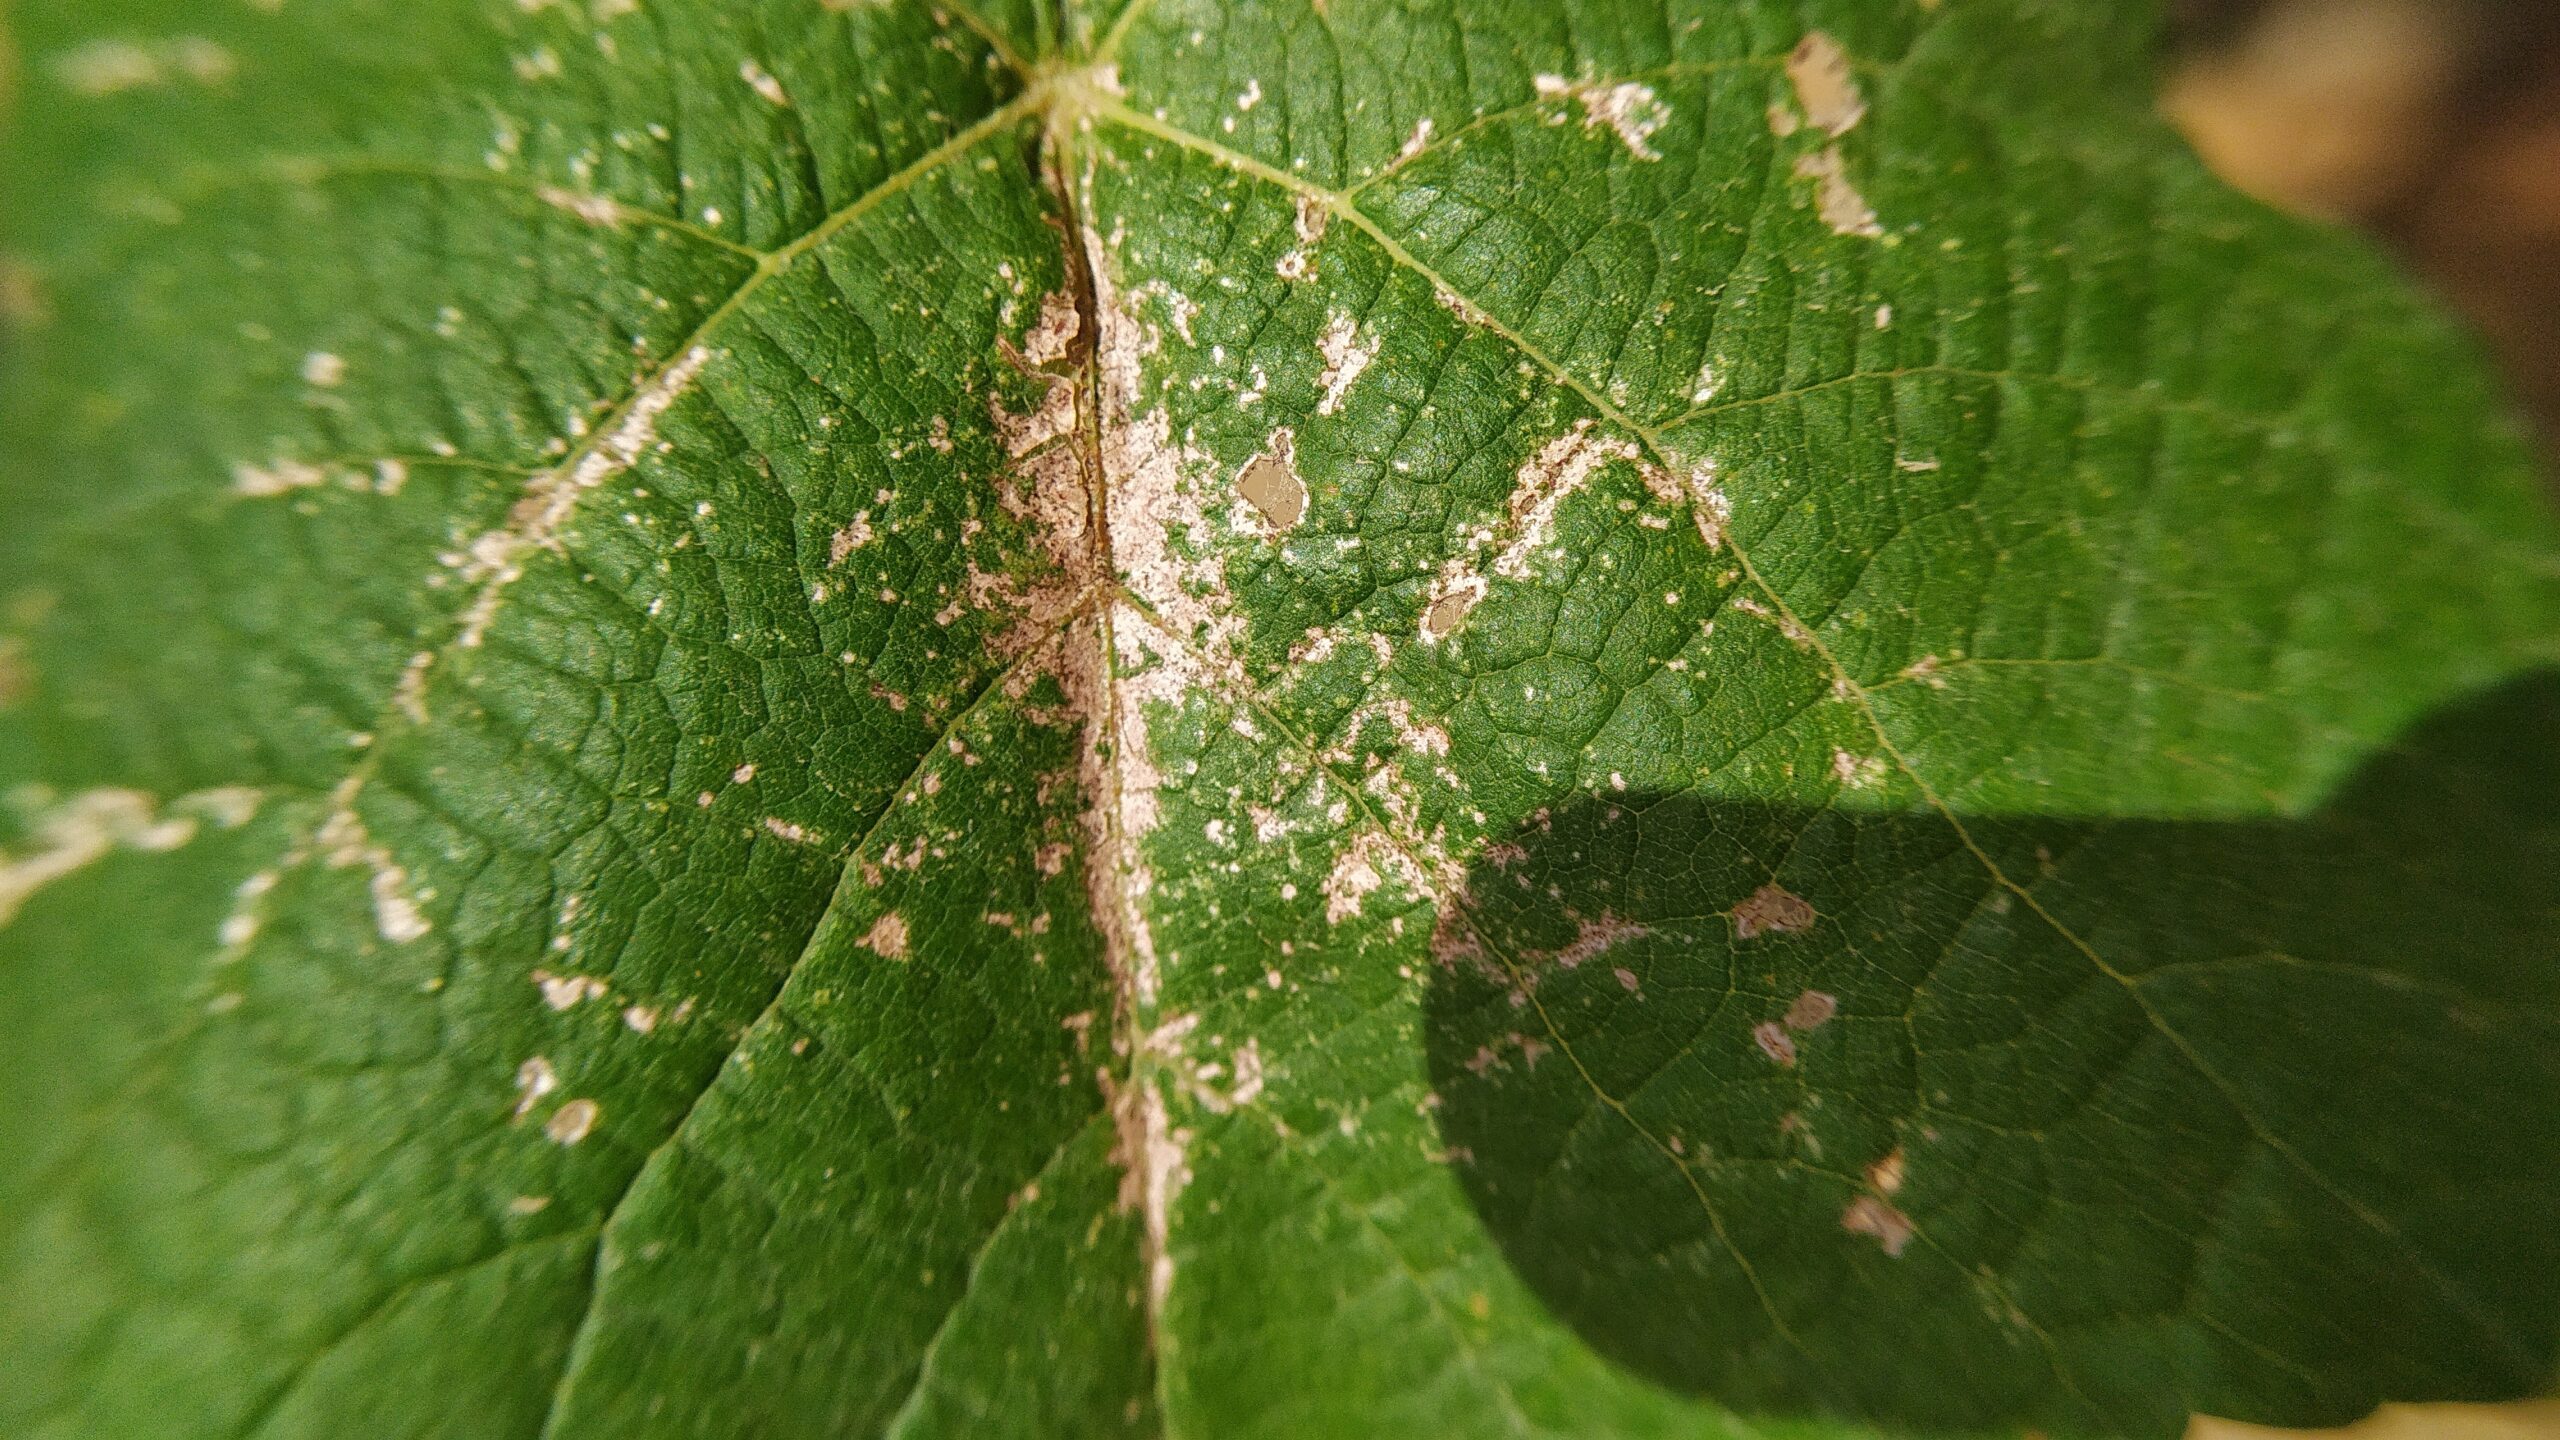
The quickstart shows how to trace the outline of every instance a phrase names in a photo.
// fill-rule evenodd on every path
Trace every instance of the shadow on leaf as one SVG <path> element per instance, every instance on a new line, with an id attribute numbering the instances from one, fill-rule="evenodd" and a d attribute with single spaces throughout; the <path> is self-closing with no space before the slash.
<path id="1" fill-rule="evenodd" d="M 2546 675 L 2445 711 L 2370 763 L 2311 818 L 2248 823 L 1943 817 L 1781 809 L 1680 795 L 1604 797 L 1545 814 L 1488 854 L 1440 926 L 1428 1045 L 1444 1135 L 1467 1193 L 1519 1273 L 1595 1349 L 1657 1382 L 1756 1414 L 1839 1418 L 1931 1431 L 2169 1436 L 2192 1411 L 2291 1425 L 2344 1423 L 2383 1399 L 2501 1399 L 2548 1385 L 2560 1288 L 2560 678 Z"/>

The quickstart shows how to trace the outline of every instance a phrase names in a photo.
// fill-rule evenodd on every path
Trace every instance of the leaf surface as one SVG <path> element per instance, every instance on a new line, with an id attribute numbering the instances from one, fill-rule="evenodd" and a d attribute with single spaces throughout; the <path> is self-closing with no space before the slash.
<path id="1" fill-rule="evenodd" d="M 2138 6 L 1249 0 L 134 4 L 29 12 L 4 187 L 8 345 L 0 424 L 0 1012 L 18 1043 L 0 1111 L 0 1421 L 11 1435 L 1466 1434 L 2171 1433 L 2191 1408 L 2292 1424 L 2352 1418 L 2378 1401 L 2520 1394 L 2549 1375 L 2552 1166 L 2551 714 L 2560 547 L 2468 344 L 2365 250 L 2223 191 L 2149 117 Z"/>

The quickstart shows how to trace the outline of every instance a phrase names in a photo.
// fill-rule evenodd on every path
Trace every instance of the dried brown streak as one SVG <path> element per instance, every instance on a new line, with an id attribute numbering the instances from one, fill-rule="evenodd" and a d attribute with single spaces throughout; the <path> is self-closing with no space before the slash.
<path id="1" fill-rule="evenodd" d="M 2118 970 L 1998 864 L 1893 740 L 1866 694 L 1817 633 L 1803 625 L 1735 536 L 1726 540 L 1751 587 L 1767 598 L 1782 623 L 1801 631 L 1833 682 L 1860 713 L 1888 756 L 1996 883 L 2014 894 L 2062 939 L 2129 995 L 2148 1021 L 2219 1094 L 2256 1140 L 2405 1255 L 2408 1262 L 2523 1375 L 2539 1374 L 2536 1361 L 2498 1327 L 2476 1299 L 2449 1278 L 2389 1220 L 2322 1173 L 2255 1114 L 2232 1085 L 2122 971 Z M 1611 423 L 1636 436 L 1665 467 L 1677 469 L 1679 458 L 1662 438 L 1451 285 L 1345 197 L 1223 146 L 1116 103 L 1102 111 L 1111 122 L 1191 150 L 1236 171 L 1319 201 L 1370 236 L 1391 259 L 1443 291 L 1466 299 L 1485 327 Z"/>
<path id="2" fill-rule="evenodd" d="M 1113 1051 L 1122 1066 L 1116 1086 L 1106 1081 L 1106 1102 L 1124 1175 L 1120 1200 L 1138 1216 L 1138 1272 L 1157 1413 L 1168 1413 L 1164 1368 L 1156 1360 L 1164 1300 L 1173 1276 L 1168 1253 L 1171 1194 L 1181 1164 L 1152 1069 L 1151 944 L 1132 890 L 1142 872 L 1127 825 L 1126 748 L 1146 741 L 1125 733 L 1117 671 L 1116 574 L 1107 424 L 1131 422 L 1111 412 L 1103 351 L 1126 318 L 1113 313 L 1107 276 L 1076 169 L 1073 130 L 1099 96 L 1106 75 L 1098 70 L 1078 75 L 1064 111 L 1052 109 L 1043 142 L 1043 172 L 1066 224 L 1066 267 L 1079 322 L 1069 347 L 1077 368 L 1078 402 L 1073 435 L 1078 471 L 1085 483 L 1087 574 L 1103 599 L 1091 607 L 1092 647 L 1063 666 L 1072 702 L 1085 710 L 1079 774 L 1087 820 L 1085 868 L 1091 910 L 1113 996 Z M 1158 1163 L 1168 1150 L 1175 1152 L 1172 1166 Z"/>

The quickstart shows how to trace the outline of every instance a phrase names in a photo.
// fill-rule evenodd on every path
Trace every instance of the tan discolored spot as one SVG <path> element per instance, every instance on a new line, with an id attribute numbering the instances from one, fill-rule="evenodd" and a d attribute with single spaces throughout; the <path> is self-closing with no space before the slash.
<path id="1" fill-rule="evenodd" d="M 1763 885 L 1733 910 L 1732 917 L 1737 940 L 1747 941 L 1768 933 L 1792 934 L 1810 930 L 1818 917 L 1812 906 L 1800 897 L 1771 882 Z"/>
<path id="2" fill-rule="evenodd" d="M 593 1099 L 579 1098 L 566 1102 L 556 1110 L 544 1126 L 546 1137 L 563 1146 L 574 1146 L 590 1135 L 600 1120 L 601 1106 Z"/>
<path id="3" fill-rule="evenodd" d="M 1269 449 L 1248 462 L 1236 479 L 1236 492 L 1276 531 L 1290 530 L 1303 518 L 1308 504 L 1308 488 L 1294 469 L 1294 442 L 1292 432 L 1284 427 L 1274 432 Z"/>
<path id="4" fill-rule="evenodd" d="M 886 959 L 901 960 L 908 958 L 910 947 L 909 927 L 902 917 L 895 912 L 889 912 L 882 915 L 866 932 L 858 943 Z"/>
<path id="5" fill-rule="evenodd" d="M 1753 1043 L 1772 1061 L 1784 1067 L 1793 1067 L 1797 1060 L 1797 1050 L 1793 1039 L 1785 1027 L 1776 1022 L 1764 1022 L 1752 1028 Z"/>
<path id="6" fill-rule="evenodd" d="M 658 444 L 658 424 L 716 355 L 708 346 L 695 345 L 665 365 L 624 403 L 619 419 L 576 458 L 561 467 L 539 473 L 527 481 L 505 528 L 480 534 L 464 548 L 468 556 L 458 568 L 463 577 L 481 588 L 462 615 L 452 645 L 461 650 L 477 649 L 495 619 L 504 591 L 523 575 L 525 561 L 533 552 L 557 547 L 558 535 L 581 495 L 628 471 Z"/>
<path id="7" fill-rule="evenodd" d="M 1649 927 L 1605 911 L 1599 918 L 1579 920 L 1576 938 L 1554 955 L 1555 962 L 1565 968 L 1571 969 L 1608 951 L 1620 943 L 1650 935 Z"/>
<path id="8" fill-rule="evenodd" d="M 1427 644 L 1437 644 L 1456 631 L 1487 592 L 1488 584 L 1482 577 L 1469 573 L 1444 578 L 1427 603 L 1419 625 L 1420 638 Z"/>
<path id="9" fill-rule="evenodd" d="M 830 565 L 840 565 L 855 551 L 869 544 L 876 536 L 870 520 L 870 512 L 864 511 L 856 514 L 847 524 L 835 531 L 830 540 L 829 551 Z"/>
<path id="10" fill-rule="evenodd" d="M 779 108 L 788 108 L 792 102 L 780 81 L 752 60 L 744 60 L 738 67 L 738 76 L 766 102 Z"/>
<path id="11" fill-rule="evenodd" d="M 1845 787 L 1861 789 L 1874 788 L 1884 782 L 1887 767 L 1880 757 L 1854 755 L 1848 751 L 1835 749 L 1833 757 L 1833 774 Z"/>
<path id="12" fill-rule="evenodd" d="M 591 998 L 602 999 L 609 994 L 604 982 L 593 977 L 580 975 L 559 976 L 537 969 L 532 977 L 542 994 L 545 1004 L 554 1011 L 566 1011 Z"/>
<path id="13" fill-rule="evenodd" d="M 1296 235 L 1302 245 L 1311 246 L 1320 243 L 1328 229 L 1332 212 L 1323 200 L 1313 195 L 1301 195 L 1295 200 L 1293 226 Z"/>
<path id="14" fill-rule="evenodd" d="M 1081 329 L 1081 317 L 1072 295 L 1059 291 L 1044 295 L 1036 321 L 1024 337 L 1020 352 L 1020 362 L 1029 367 L 1044 366 L 1066 358 Z"/>
<path id="15" fill-rule="evenodd" d="M 1825 992 L 1808 989 L 1797 996 L 1782 1017 L 1781 1023 L 1790 1031 L 1801 1033 L 1817 1028 L 1834 1017 L 1838 1010 L 1837 998 Z"/>
<path id="16" fill-rule="evenodd" d="M 1889 1197 L 1897 1193 L 1903 1185 L 1906 1162 L 1904 1150 L 1896 1148 L 1867 1168 L 1866 1175 L 1867 1183 L 1879 1196 Z"/>
<path id="17" fill-rule="evenodd" d="M 377 931 L 385 941 L 405 945 L 424 937 L 432 928 L 420 903 L 433 897 L 430 891 L 412 890 L 410 871 L 397 861 L 389 849 L 374 839 L 354 809 L 355 787 L 353 781 L 343 783 L 332 797 L 332 811 L 314 838 L 331 868 L 364 868 L 368 873 L 367 889 L 373 903 Z"/>
<path id="18" fill-rule="evenodd" d="M 1494 557 L 1490 569 L 1508 579 L 1528 579 L 1538 558 L 1555 552 L 1559 515 L 1566 500 L 1583 491 L 1610 461 L 1621 460 L 1636 468 L 1650 492 L 1678 494 L 1678 483 L 1650 462 L 1639 447 L 1625 438 L 1598 433 L 1592 421 L 1583 420 L 1541 447 L 1518 471 L 1505 514 L 1510 537 Z"/>
<path id="19" fill-rule="evenodd" d="M 8 924 L 29 896 L 48 884 L 123 849 L 154 853 L 173 850 L 195 839 L 205 819 L 227 829 L 245 822 L 260 803 L 258 792 L 237 787 L 197 792 L 161 806 L 149 795 L 128 789 L 105 788 L 78 793 L 32 818 L 34 849 L 21 855 L 0 849 L 0 927 Z"/>
<path id="20" fill-rule="evenodd" d="M 1861 1195 L 1852 1200 L 1844 1210 L 1840 1223 L 1844 1230 L 1874 1238 L 1888 1257 L 1899 1258 L 1916 1232 L 1911 1220 L 1887 1200 L 1871 1195 Z"/>
<path id="21" fill-rule="evenodd" d="M 1885 233 L 1876 213 L 1847 177 L 1845 161 L 1837 146 L 1799 157 L 1794 166 L 1796 177 L 1816 182 L 1816 210 L 1822 221 L 1838 235 L 1879 238 Z"/>
<path id="22" fill-rule="evenodd" d="M 1854 76 L 1849 57 L 1837 41 L 1823 31 L 1808 32 L 1788 58 L 1785 69 L 1807 122 L 1835 137 L 1846 133 L 1864 117 L 1867 107 Z"/>
<path id="23" fill-rule="evenodd" d="M 557 1088 L 558 1079 L 552 1064 L 544 1057 L 536 1056 L 528 1059 L 519 1066 L 515 1076 L 518 1099 L 513 1111 L 514 1118 L 521 1121 L 536 1104 Z"/>
<path id="24" fill-rule="evenodd" d="M 1078 418 L 1078 387 L 1061 377 L 1051 377 L 1038 403 L 1027 412 L 1017 413 L 1006 408 L 999 397 L 989 396 L 988 408 L 1007 456 L 1017 459 L 1073 431 Z"/>
<path id="25" fill-rule="evenodd" d="M 1422 154 L 1429 146 L 1435 126 L 1434 118 L 1427 116 L 1418 118 L 1415 126 L 1399 149 L 1390 168 L 1400 167 Z"/>
<path id="26" fill-rule="evenodd" d="M 330 472 L 323 467 L 289 459 L 279 459 L 264 465 L 238 464 L 233 469 L 233 488 L 238 494 L 259 498 L 270 498 L 297 490 L 319 488 L 331 480 Z"/>
<path id="27" fill-rule="evenodd" d="M 608 228 L 618 228 L 628 217 L 624 207 L 610 197 L 591 192 L 553 186 L 542 186 L 536 190 L 537 198 L 590 224 Z"/>

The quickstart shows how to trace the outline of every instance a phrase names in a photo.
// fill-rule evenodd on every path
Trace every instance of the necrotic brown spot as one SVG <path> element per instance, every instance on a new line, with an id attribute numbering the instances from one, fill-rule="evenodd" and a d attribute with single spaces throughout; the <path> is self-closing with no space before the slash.
<path id="1" fill-rule="evenodd" d="M 1277 531 L 1292 528 L 1304 516 L 1308 498 L 1307 486 L 1278 453 L 1267 453 L 1256 457 L 1246 465 L 1236 481 L 1237 492 Z"/>
<path id="2" fill-rule="evenodd" d="M 1737 940 L 1749 940 L 1765 933 L 1797 933 L 1811 929 L 1817 914 L 1808 902 L 1773 883 L 1763 885 L 1734 909 L 1732 916 Z"/>

